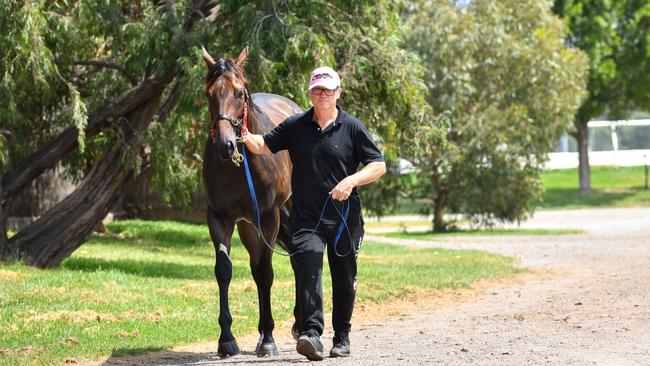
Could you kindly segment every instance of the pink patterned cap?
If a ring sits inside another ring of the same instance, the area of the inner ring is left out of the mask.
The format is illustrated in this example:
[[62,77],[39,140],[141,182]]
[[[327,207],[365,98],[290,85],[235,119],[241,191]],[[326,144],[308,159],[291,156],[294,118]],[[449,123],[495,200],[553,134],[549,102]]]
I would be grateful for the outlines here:
[[331,90],[337,89],[340,85],[340,79],[338,74],[330,67],[324,66],[326,67],[320,67],[314,70],[311,74],[308,91],[309,91],[316,87],[322,87]]

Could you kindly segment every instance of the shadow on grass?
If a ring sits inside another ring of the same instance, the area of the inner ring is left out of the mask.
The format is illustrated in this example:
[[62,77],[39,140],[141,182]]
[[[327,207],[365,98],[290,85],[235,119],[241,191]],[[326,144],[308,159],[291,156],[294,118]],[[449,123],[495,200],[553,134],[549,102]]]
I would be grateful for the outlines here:
[[119,233],[111,232],[100,235],[94,235],[91,240],[96,243],[115,245],[126,245],[133,246],[135,241],[140,241],[139,245],[146,246],[153,246],[171,248],[181,248],[196,247],[211,246],[212,243],[210,237],[199,237],[195,234],[176,230],[161,230],[157,232],[141,232],[125,236],[120,236]]
[[552,189],[547,189],[544,200],[540,206],[544,208],[564,208],[568,206],[595,207],[607,207],[615,205],[618,202],[635,195],[638,191],[630,190],[615,192],[606,192],[598,190],[592,190],[591,194],[587,195],[580,194],[575,188],[554,188]]
[[[214,269],[213,264],[199,265],[194,265],[157,261],[144,261],[123,259],[115,260],[108,260],[96,258],[72,257],[65,260],[61,266],[62,269],[89,272],[114,271],[145,277],[156,278],[185,279],[199,280],[214,279]],[[250,269],[248,262],[233,261],[233,281],[243,278],[251,278]]]
[[102,259],[90,258],[68,258],[61,266],[66,269],[90,272],[103,271],[116,271],[146,277],[158,277],[180,279],[204,279],[213,277],[213,267],[206,265],[192,265],[164,262],[142,261],[123,259],[112,261]]
[[161,347],[146,347],[144,348],[120,348],[116,349],[111,353],[111,357],[123,357],[127,356],[140,355],[153,352],[159,352],[165,349]]
[[156,365],[200,365],[215,364],[232,365],[263,364],[267,363],[274,364],[304,364],[306,360],[300,358],[276,357],[270,357],[260,358],[256,356],[254,352],[246,351],[235,357],[219,358],[215,348],[215,352],[196,352],[165,350],[153,348],[149,349],[145,348],[138,348],[134,349],[116,349],[106,361],[102,363],[103,366],[116,365],[147,365],[151,366]]

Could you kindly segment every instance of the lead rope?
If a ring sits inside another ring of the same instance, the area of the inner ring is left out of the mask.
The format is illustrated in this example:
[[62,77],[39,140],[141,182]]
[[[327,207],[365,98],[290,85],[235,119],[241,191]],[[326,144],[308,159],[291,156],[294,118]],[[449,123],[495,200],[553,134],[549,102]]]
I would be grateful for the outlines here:
[[[350,254],[353,248],[353,240],[347,224],[347,220],[349,213],[350,205],[349,200],[346,200],[345,214],[344,215],[332,201],[332,203],[342,221],[338,228],[334,243],[334,253],[339,257],[344,257]],[[291,257],[302,252],[304,250],[301,250],[286,254],[278,251],[273,246],[269,244],[261,231],[260,214],[255,191],[248,163],[248,160],[245,146],[242,143],[242,147],[245,172],[251,198],[255,210],[256,224],[255,228],[259,237],[261,237],[267,247],[277,254],[286,257]],[[339,254],[337,248],[340,237],[345,228],[349,238],[349,250],[344,254]],[[331,195],[328,196],[324,204],[318,221],[307,240],[308,242],[315,234],[323,219],[325,210],[327,206],[331,201]]]

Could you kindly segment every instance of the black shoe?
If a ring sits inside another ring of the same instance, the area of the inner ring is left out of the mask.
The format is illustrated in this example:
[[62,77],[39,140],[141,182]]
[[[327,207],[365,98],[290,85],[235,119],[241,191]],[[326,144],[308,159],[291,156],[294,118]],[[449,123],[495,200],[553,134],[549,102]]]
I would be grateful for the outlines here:
[[334,358],[339,357],[346,357],[350,356],[350,343],[349,338],[346,334],[346,336],[337,336],[333,337],[333,346],[330,352],[330,357]]
[[323,346],[318,335],[314,335],[308,333],[301,335],[297,342],[296,350],[300,354],[306,356],[308,360],[313,361],[320,361],[324,359],[323,350]]

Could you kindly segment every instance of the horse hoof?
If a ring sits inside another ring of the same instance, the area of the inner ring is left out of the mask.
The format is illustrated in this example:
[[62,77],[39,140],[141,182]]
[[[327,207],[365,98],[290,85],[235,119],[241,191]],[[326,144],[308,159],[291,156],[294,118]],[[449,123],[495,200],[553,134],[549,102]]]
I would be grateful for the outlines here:
[[217,355],[221,358],[226,358],[240,353],[240,350],[236,340],[234,340],[227,342],[219,343]]
[[259,357],[275,357],[279,355],[275,343],[258,343],[255,352],[258,358]]

